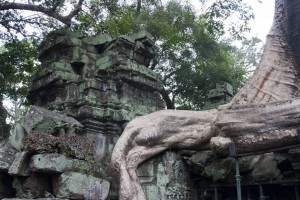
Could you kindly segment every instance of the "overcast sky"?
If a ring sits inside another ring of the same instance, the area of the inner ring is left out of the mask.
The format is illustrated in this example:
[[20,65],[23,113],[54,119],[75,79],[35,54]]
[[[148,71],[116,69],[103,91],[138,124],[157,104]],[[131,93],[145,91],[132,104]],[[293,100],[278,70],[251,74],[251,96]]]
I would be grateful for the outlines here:
[[270,29],[272,24],[274,12],[275,2],[275,0],[262,0],[262,3],[260,3],[256,0],[246,0],[252,7],[255,15],[255,19],[251,22],[250,27],[251,25],[252,30],[250,34],[252,36],[257,35],[261,40],[265,41],[266,36]]
[[[262,2],[261,3],[256,0],[244,0],[244,2],[249,4],[253,9],[253,11],[255,15],[255,19],[250,22],[250,26],[252,30],[249,34],[249,37],[256,36],[257,36],[264,41],[265,41],[266,36],[270,29],[272,24],[275,4],[275,0],[261,0]],[[194,3],[196,10],[198,5],[199,7],[199,0],[190,0],[193,5]]]

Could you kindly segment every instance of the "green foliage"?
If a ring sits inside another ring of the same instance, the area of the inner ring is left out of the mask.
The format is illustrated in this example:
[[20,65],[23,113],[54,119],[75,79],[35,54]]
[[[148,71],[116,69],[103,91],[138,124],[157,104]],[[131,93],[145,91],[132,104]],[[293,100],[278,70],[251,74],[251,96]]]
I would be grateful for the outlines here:
[[251,37],[253,38],[243,40],[240,48],[234,47],[233,49],[233,53],[235,62],[235,66],[244,66],[247,70],[247,75],[250,76],[258,65],[262,51],[263,47],[262,46],[262,42],[259,38],[255,37]]
[[[225,81],[231,84],[237,89],[244,84],[246,71],[244,63],[237,61],[242,58],[235,56],[238,50],[230,45],[219,40],[226,30],[223,20],[229,18],[231,12],[239,13],[242,26],[239,31],[235,31],[237,27],[236,24],[230,27],[231,34],[234,35],[234,39],[242,39],[242,33],[248,30],[246,26],[248,21],[252,16],[247,7],[242,7],[241,1],[231,1],[227,2],[221,1],[215,1],[210,7],[206,8],[206,12],[198,15],[193,6],[187,3],[182,3],[179,1],[172,0],[163,5],[145,7],[137,14],[133,6],[124,7],[114,14],[110,16],[97,27],[97,31],[101,33],[107,33],[113,36],[132,33],[141,30],[147,30],[154,37],[158,50],[158,54],[152,63],[151,68],[161,75],[164,83],[164,89],[161,93],[166,103],[168,108],[201,109],[207,99],[206,96],[209,90],[215,87],[215,84],[221,81]],[[243,55],[240,51],[238,55]]]
[[194,59],[189,63],[184,63],[188,66],[184,66],[177,70],[175,75],[175,79],[178,84],[176,90],[177,97],[175,102],[178,106],[177,109],[189,109],[198,110],[202,109],[203,105],[208,101],[207,97],[208,91],[215,87],[216,83],[220,83],[222,81],[229,82],[235,89],[235,93],[243,85],[246,78],[246,68],[242,65],[236,66],[234,58],[231,52],[231,47],[226,44],[220,43],[216,43],[215,46],[210,45],[212,48],[207,48],[205,53],[203,53],[204,48],[199,49],[200,51],[198,55],[199,57]]
[[226,20],[230,20],[230,24],[227,31],[228,31],[233,39],[241,39],[243,38],[241,33],[249,31],[250,29],[248,25],[248,21],[254,18],[254,16],[250,7],[250,6],[243,2],[243,0],[226,0],[228,1],[220,0],[216,0],[212,1],[208,0],[200,0],[202,3],[202,5],[209,4],[209,6],[203,6],[201,17],[202,21],[204,21],[207,27],[207,30],[212,34],[216,35],[216,36],[225,34],[226,30],[225,26],[226,24]]
[[13,40],[13,41],[5,43],[0,54],[0,61],[1,65],[0,70],[0,92],[1,98],[6,97],[13,100],[20,99],[18,98],[24,99],[28,93],[28,89],[31,77],[37,68],[38,64],[36,60],[37,54],[37,47],[36,43],[28,40]]
[[[0,25],[5,28],[7,32],[0,32],[2,39],[14,37],[21,34],[25,37],[36,36],[40,37],[53,29],[60,28],[63,24],[71,29],[89,34],[107,33],[113,37],[125,34],[130,34],[142,30],[147,30],[153,36],[157,46],[157,55],[149,67],[163,76],[164,89],[161,93],[168,108],[178,108],[201,109],[209,89],[214,88],[216,83],[220,81],[226,81],[233,85],[236,89],[241,87],[245,79],[245,68],[251,57],[246,51],[233,47],[228,43],[222,41],[223,35],[228,32],[234,40],[243,38],[243,33],[249,31],[248,23],[253,17],[251,10],[242,0],[200,0],[200,10],[196,10],[188,1],[170,0],[162,2],[158,0],[149,0],[145,1],[139,0],[131,1],[109,0],[84,0],[81,6],[80,0],[64,1],[40,0],[42,1],[32,1],[31,6],[41,5],[50,12],[43,12],[39,11],[32,16],[26,16],[20,11],[9,9],[0,11]],[[6,43],[5,50],[1,55],[0,62],[4,64],[0,73],[8,77],[7,82],[3,83],[0,94],[11,97],[24,97],[27,90],[29,76],[34,70],[35,44],[28,42]],[[75,15],[65,18],[69,14],[65,14],[68,6],[72,6],[71,10],[76,11],[76,7],[80,6]],[[36,28],[33,30],[40,30],[41,35],[33,31],[30,33],[25,31],[28,25]],[[25,52],[21,52],[17,45],[24,45]],[[17,56],[10,61],[9,55]],[[231,16],[235,16],[234,24]],[[243,59],[247,54],[249,59]],[[255,51],[255,47],[249,50]],[[2,5],[0,0],[0,10]],[[30,7],[32,12],[34,7]]]

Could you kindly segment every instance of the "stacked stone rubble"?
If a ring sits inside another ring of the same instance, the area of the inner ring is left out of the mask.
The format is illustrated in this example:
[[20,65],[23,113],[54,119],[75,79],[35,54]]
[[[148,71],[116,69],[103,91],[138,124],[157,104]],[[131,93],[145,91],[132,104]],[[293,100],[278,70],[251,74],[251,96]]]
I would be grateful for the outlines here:
[[[82,125],[75,119],[40,107],[31,106],[27,113],[18,124],[7,142],[0,149],[0,156],[1,160],[0,165],[0,198],[16,197],[20,199],[107,199],[110,189],[110,183],[103,174],[104,171],[101,166],[94,161],[95,147],[93,141],[87,138],[77,135],[82,129]],[[61,135],[64,131],[69,133]]]

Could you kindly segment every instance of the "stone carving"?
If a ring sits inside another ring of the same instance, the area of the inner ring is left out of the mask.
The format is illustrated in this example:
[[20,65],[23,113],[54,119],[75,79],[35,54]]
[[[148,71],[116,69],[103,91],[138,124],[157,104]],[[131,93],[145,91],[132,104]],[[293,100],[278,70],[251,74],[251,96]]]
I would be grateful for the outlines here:
[[[144,116],[136,118],[127,125],[122,135],[116,144],[112,156],[112,163],[120,178],[120,199],[136,200],[146,199],[142,187],[140,186],[136,170],[139,164],[157,154],[169,149],[211,149],[216,153],[227,154],[228,144],[232,142],[236,144],[238,153],[265,151],[276,148],[298,144],[297,131],[294,129],[299,127],[299,89],[299,83],[297,63],[293,51],[286,36],[286,30],[291,18],[287,17],[293,8],[286,9],[286,2],[282,0],[277,0],[274,22],[267,39],[266,46],[259,66],[253,76],[240,92],[235,96],[231,103],[218,109],[198,112],[192,111],[160,111]],[[254,170],[253,175],[258,180],[264,179]],[[293,36],[299,36],[299,32]],[[277,177],[276,173],[271,176]]]

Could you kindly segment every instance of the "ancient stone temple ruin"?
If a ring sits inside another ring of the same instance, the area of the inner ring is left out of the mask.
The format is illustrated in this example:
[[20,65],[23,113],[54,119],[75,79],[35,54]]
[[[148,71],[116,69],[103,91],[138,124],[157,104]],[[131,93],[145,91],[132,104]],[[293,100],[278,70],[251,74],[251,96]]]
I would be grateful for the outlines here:
[[[33,103],[21,120],[17,122],[9,139],[8,126],[4,124],[5,113],[0,109],[1,134],[0,153],[0,199],[75,199],[118,200],[119,181],[111,162],[112,152],[127,123],[137,117],[165,108],[159,93],[163,86],[158,75],[148,68],[152,58],[155,56],[154,43],[149,34],[145,32],[113,38],[107,35],[87,36],[71,32],[57,31],[50,34],[41,45],[39,58],[43,66],[34,77],[28,98]],[[184,146],[179,142],[143,163],[137,168],[137,175],[147,200],[223,200],[236,199],[235,182],[235,158],[228,156],[228,149],[213,149],[217,146],[198,145],[198,149],[188,148],[172,148],[178,144]],[[279,148],[267,153],[263,151],[255,155],[243,154],[238,157],[242,179],[242,193],[244,198],[251,200],[268,197],[275,200],[297,200],[300,171],[300,154],[297,129],[281,142],[290,144],[289,148]],[[226,82],[218,85],[209,94],[211,102],[206,106],[210,109],[232,99],[232,88]],[[178,117],[168,118],[157,126],[174,134],[179,133],[175,126],[193,126],[194,120],[184,118],[186,113],[193,113],[192,117],[197,116],[195,111],[183,111]],[[153,146],[157,142],[163,141],[165,137],[150,141],[146,136],[135,140],[140,130],[138,129],[133,137],[128,139],[128,148],[137,145]],[[260,146],[269,137],[257,135],[257,142]],[[134,152],[131,156],[137,159],[144,149]],[[205,111],[206,117],[217,110]],[[146,121],[147,126],[153,122]],[[174,124],[168,128],[168,123]],[[157,117],[164,117],[163,113]],[[192,131],[197,130],[196,125]]]
[[229,83],[225,82],[221,82],[216,84],[216,88],[209,90],[209,92],[207,96],[209,101],[204,104],[203,110],[207,110],[211,109],[216,108],[221,105],[229,103],[232,99],[233,97],[233,88]]
[[[0,150],[0,198],[12,198],[33,199],[37,198],[60,199],[118,199],[118,185],[110,164],[110,158],[113,147],[128,121],[136,117],[165,108],[159,93],[162,87],[159,76],[152,71],[148,67],[155,54],[153,41],[148,33],[142,32],[128,36],[122,36],[114,39],[107,35],[100,35],[87,37],[77,33],[62,31],[56,31],[47,36],[41,46],[39,58],[43,66],[34,77],[28,98],[32,105],[20,121],[15,126],[13,133],[9,139],[7,133]],[[174,199],[177,195],[182,199],[188,199],[192,197],[190,177],[185,164],[176,153],[167,152],[142,165],[139,169],[139,176],[149,198],[154,199],[159,195],[165,199]]]

